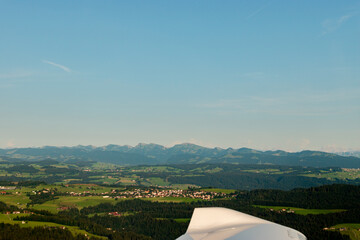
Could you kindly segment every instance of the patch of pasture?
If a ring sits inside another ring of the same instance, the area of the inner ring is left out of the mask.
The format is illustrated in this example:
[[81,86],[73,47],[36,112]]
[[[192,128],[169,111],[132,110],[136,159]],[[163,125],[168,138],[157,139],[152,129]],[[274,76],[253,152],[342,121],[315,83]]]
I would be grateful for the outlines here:
[[142,200],[145,200],[157,202],[190,202],[203,201],[200,199],[196,199],[184,197],[157,197],[153,198],[142,198]]
[[103,198],[103,196],[59,196],[59,198],[57,199],[51,200],[39,205],[34,205],[32,208],[39,210],[45,210],[49,211],[53,213],[56,213],[61,210],[62,207],[76,208],[81,209],[85,207],[93,206],[97,205],[101,203],[111,203],[115,204],[115,199],[111,198]]
[[331,228],[335,228],[335,231],[340,231],[340,233],[344,235],[348,235],[349,236],[351,240],[359,240],[360,238],[360,223],[345,223],[343,224],[339,224],[331,227]]
[[208,192],[212,192],[221,193],[230,194],[236,192],[236,190],[232,189],[227,189],[211,188],[204,188],[200,189],[201,191]]
[[255,207],[263,208],[268,209],[272,209],[275,211],[285,212],[294,211],[295,214],[303,215],[314,214],[314,215],[321,214],[335,213],[338,212],[347,211],[343,209],[308,209],[292,207],[284,206],[270,206],[256,205],[252,205]]
[[13,219],[17,217],[27,216],[30,214],[26,214],[20,213],[22,214],[8,214],[10,215],[4,214],[0,214],[0,222],[5,223],[12,224],[16,224],[20,225],[20,227],[57,227],[64,227],[67,229],[75,236],[79,234],[84,235],[101,238],[102,239],[108,239],[108,238],[92,234],[75,226],[70,226],[54,223],[48,222],[28,221],[17,221]]

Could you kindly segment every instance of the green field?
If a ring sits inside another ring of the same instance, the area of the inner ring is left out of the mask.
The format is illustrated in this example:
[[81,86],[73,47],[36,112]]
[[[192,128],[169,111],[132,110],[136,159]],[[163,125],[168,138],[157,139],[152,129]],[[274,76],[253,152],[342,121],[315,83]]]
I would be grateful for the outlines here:
[[[360,240],[360,223],[348,223],[344,224],[339,224],[331,227],[334,228],[336,229],[334,230],[340,231],[341,234],[348,235],[350,236],[351,240]],[[340,229],[343,228],[343,229],[341,232]]]
[[61,196],[57,199],[48,201],[42,204],[38,205],[34,205],[33,208],[39,210],[45,210],[49,211],[53,213],[57,213],[58,212],[60,207],[75,207],[79,209],[81,209],[85,207],[99,205],[97,204],[104,203],[111,203],[115,204],[115,199],[111,198],[104,198],[101,196],[84,196],[80,197],[74,196]]
[[201,201],[200,199],[196,199],[183,197],[157,197],[153,198],[143,198],[142,200],[154,201],[159,202],[190,202]]
[[[190,220],[190,218],[175,218],[175,219],[171,219],[173,220],[179,223],[188,223]],[[155,219],[162,220],[172,220],[168,218],[157,218]]]
[[242,170],[240,171],[252,173],[265,174],[287,174],[292,173],[295,171],[291,168],[287,169],[289,170],[284,170],[273,168],[267,168],[263,169],[254,169]]
[[29,199],[25,194],[17,195],[17,194],[15,195],[0,195],[0,201],[1,201],[9,205],[14,205],[22,208],[26,208],[26,204],[31,201]]
[[153,178],[148,178],[147,181],[151,183],[150,184],[154,186],[154,185],[159,186],[169,186],[170,184],[170,183],[165,181],[161,178],[157,177],[151,177]]
[[11,224],[18,224],[22,227],[36,227],[40,226],[55,227],[64,227],[70,231],[74,236],[79,234],[84,235],[97,237],[103,239],[108,239],[108,238],[100,236],[95,235],[87,232],[84,230],[79,229],[79,227],[63,225],[49,222],[27,221],[24,222],[12,220],[16,217],[27,216],[30,214],[8,214],[10,215],[4,214],[0,214],[0,222]]
[[302,174],[302,176],[312,177],[321,178],[325,178],[329,180],[334,180],[338,179],[345,180],[349,180],[347,179],[354,180],[360,178],[360,170],[358,169],[343,169],[340,171],[322,171],[319,173],[314,173]]
[[236,190],[232,189],[227,189],[211,188],[202,188],[201,191],[210,192],[222,193],[229,194],[236,192]]
[[176,222],[182,223],[186,223],[190,222],[190,218],[177,218],[173,220],[177,221]]
[[293,207],[281,206],[270,206],[256,205],[252,205],[255,207],[270,209],[272,209],[275,211],[280,211],[283,209],[289,210],[293,210],[295,214],[303,215],[314,214],[324,214],[340,212],[345,211],[347,210],[339,209],[306,209]]
[[[113,189],[115,188],[108,187],[98,186],[95,184],[72,184],[74,185],[62,186],[55,186],[58,191],[61,192],[72,192],[81,193],[85,191],[89,191],[91,193],[97,193],[97,194],[105,192],[111,192],[112,188]],[[115,189],[120,189],[122,190],[124,188],[118,187]],[[54,185],[51,187],[54,188]]]
[[134,167],[129,167],[128,169],[132,172],[174,172],[179,173],[183,171],[183,170],[169,166],[136,166]]
[[101,169],[99,170],[108,169],[115,169],[119,167],[119,165],[108,163],[100,162],[95,162],[92,166],[91,165],[92,169],[96,170]]
[[173,189],[180,189],[185,190],[189,188],[199,188],[199,186],[192,184],[172,184],[171,187]]
[[[27,193],[31,193],[31,195],[33,191],[44,189],[54,189],[56,188],[58,192],[67,192],[82,193],[88,191],[93,194],[110,193],[113,188],[109,187],[98,186],[93,184],[86,184],[82,185],[78,184],[79,185],[71,185],[67,186],[59,185],[40,185],[36,187],[22,187],[18,189],[5,191],[11,194],[4,195],[0,195],[0,201],[10,205],[14,205],[22,208],[26,208],[27,203],[30,203],[29,196],[28,198]],[[109,198],[106,199],[101,196],[59,196],[58,199],[48,201],[40,205],[36,205],[32,208],[37,209],[47,210],[54,213],[59,211],[56,209],[62,206],[75,207],[80,209],[84,207],[91,206],[106,202],[112,202],[116,200]],[[119,187],[118,190],[123,190],[123,188]]]

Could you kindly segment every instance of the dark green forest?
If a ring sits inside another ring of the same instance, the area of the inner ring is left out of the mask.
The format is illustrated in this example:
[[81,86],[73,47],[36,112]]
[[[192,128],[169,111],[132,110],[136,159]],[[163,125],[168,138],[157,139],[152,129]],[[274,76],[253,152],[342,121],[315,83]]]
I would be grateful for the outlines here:
[[[74,208],[54,214],[44,211],[28,216],[19,218],[16,220],[50,222],[79,227],[91,233],[107,237],[111,239],[155,239],[160,240],[175,239],[185,232],[188,222],[177,222],[176,219],[183,218],[191,218],[194,208],[203,207],[225,207],[246,213],[284,225],[298,230],[305,234],[309,240],[338,239],[350,239],[346,236],[342,235],[338,232],[322,230],[323,228],[342,223],[359,222],[360,210],[360,186],[338,185],[332,185],[287,191],[275,190],[266,190],[240,191],[236,193],[236,198],[231,200],[200,201],[185,203],[153,202],[138,199],[119,201],[115,204],[101,204],[91,207],[85,207],[80,211]],[[331,209],[344,209],[345,211],[334,213],[314,215],[301,215],[290,213],[280,213],[257,207],[253,205],[266,204],[272,206],[285,204],[286,206]],[[107,212],[116,212],[125,213],[121,216],[108,216]]]

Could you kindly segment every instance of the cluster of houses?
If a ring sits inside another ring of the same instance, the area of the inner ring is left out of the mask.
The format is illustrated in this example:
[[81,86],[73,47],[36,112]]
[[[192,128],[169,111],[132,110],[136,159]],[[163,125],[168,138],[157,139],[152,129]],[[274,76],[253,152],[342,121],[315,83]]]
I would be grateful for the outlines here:
[[356,178],[359,177],[360,172],[360,168],[355,169],[351,168],[342,168],[343,171],[346,172],[351,176]]
[[15,190],[16,188],[16,186],[0,186],[0,194],[3,195],[4,195],[8,194],[9,193],[4,190]]
[[4,212],[4,214],[8,215],[13,214],[19,214],[23,213],[32,214],[34,213],[27,210],[22,210],[20,211],[11,211],[13,212],[9,211]]
[[37,190],[33,190],[32,193],[36,195],[47,194],[49,193],[53,195],[55,194],[55,191],[51,189],[49,189],[45,188],[47,189]]
[[185,198],[183,197],[189,198],[206,200],[210,200],[216,198],[222,198],[229,197],[228,194],[216,192],[207,192],[198,190],[198,191],[189,190],[173,189],[160,189],[154,188],[142,189],[138,188],[140,189],[135,189],[131,190],[121,191],[113,189],[113,190],[109,192],[95,193],[90,191],[76,192],[67,192],[65,193],[71,196],[101,196],[104,198],[158,198],[166,197]]
[[15,190],[16,188],[16,186],[0,186],[0,190]]
[[[295,213],[295,211],[291,209],[288,209],[285,208],[277,210],[277,212],[282,213]],[[270,211],[276,211],[274,209],[270,208]]]
[[122,214],[118,212],[109,212],[108,215],[113,216],[122,216]]
[[120,192],[116,194],[115,198],[159,198],[166,197],[185,198],[183,197],[189,198],[206,200],[210,200],[216,198],[222,198],[227,197],[227,194],[223,193],[214,192],[196,191],[185,190],[177,189],[135,189],[133,190]]

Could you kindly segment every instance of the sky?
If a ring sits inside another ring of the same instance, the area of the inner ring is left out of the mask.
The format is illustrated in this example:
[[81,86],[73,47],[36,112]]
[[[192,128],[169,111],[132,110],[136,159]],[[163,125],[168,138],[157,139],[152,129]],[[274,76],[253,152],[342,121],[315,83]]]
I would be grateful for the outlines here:
[[247,147],[263,150],[280,149],[290,151],[310,150],[333,151],[360,150],[360,0],[324,0],[260,1],[222,0],[126,1],[39,1],[0,0],[0,148],[89,145],[101,146],[109,144],[134,145],[141,143],[155,143],[167,146],[187,142],[209,147]]

